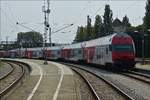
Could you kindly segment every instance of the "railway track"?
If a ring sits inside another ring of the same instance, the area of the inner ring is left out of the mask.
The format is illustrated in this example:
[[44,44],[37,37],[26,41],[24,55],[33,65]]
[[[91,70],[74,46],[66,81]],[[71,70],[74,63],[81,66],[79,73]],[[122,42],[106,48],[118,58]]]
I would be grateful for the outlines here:
[[132,71],[145,74],[148,75],[146,74],[150,75],[150,70],[143,69],[139,68],[134,68]]
[[72,69],[80,75],[81,75],[82,79],[83,77],[84,79],[91,89],[96,100],[134,100],[134,98],[133,98],[129,95],[123,91],[116,85],[114,84],[110,81],[104,77],[103,76],[99,76],[92,72],[85,69],[83,69],[77,66],[77,65],[62,63],[68,66],[71,66]]
[[141,81],[150,85],[150,75],[149,75],[142,73],[134,71],[128,71],[124,73],[118,73],[124,75],[128,77],[133,78],[137,80]]
[[149,74],[147,73],[140,72],[138,71],[134,71],[132,70],[127,72],[131,73],[141,76],[148,78],[150,78],[150,72]]
[[25,72],[24,68],[21,64],[14,62],[9,62],[8,65],[9,63],[11,67],[12,65],[13,70],[12,70],[5,75],[0,79],[1,84],[0,91],[0,98],[1,98],[9,92],[22,78],[23,77]]
[[13,73],[14,67],[9,63],[4,63],[3,61],[3,63],[8,65],[10,68],[10,70],[5,73],[4,73],[0,76],[0,80],[4,79],[6,77],[10,74],[11,74],[12,71]]

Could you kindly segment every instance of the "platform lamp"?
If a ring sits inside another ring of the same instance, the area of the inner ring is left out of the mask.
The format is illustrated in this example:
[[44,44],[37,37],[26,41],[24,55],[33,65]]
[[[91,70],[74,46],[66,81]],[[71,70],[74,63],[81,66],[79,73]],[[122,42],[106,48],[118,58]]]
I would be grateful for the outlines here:
[[[145,57],[144,52],[144,45],[145,43],[144,44],[145,40],[144,41],[145,37],[149,34],[144,34],[144,33],[143,31],[142,40],[142,64],[144,64]],[[150,32],[150,29],[148,29],[147,32]]]
[[142,42],[142,49],[141,54],[142,52],[142,59],[141,57],[142,61],[142,64],[144,64],[144,30],[143,32],[135,31],[133,32],[140,35],[142,39],[141,38]]

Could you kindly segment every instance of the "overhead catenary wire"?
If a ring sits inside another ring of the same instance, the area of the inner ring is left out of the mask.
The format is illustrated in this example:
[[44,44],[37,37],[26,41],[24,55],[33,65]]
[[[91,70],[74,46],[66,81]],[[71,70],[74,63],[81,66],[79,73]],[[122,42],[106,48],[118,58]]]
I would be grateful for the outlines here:
[[[88,4],[87,6],[86,4],[80,11],[79,13],[80,17],[85,13],[81,12],[85,10],[86,9],[87,9]],[[72,23],[75,24],[79,24],[77,23],[81,20],[78,18]]]
[[14,21],[17,22],[18,17],[17,19],[14,15],[14,14],[11,9],[13,8],[6,2],[6,6],[7,6],[10,13]]
[[34,32],[37,32],[35,30],[31,28],[24,25],[17,22],[16,24],[21,26]]
[[97,13],[101,11],[103,7],[107,4],[109,0],[107,0],[107,1],[103,3],[101,7],[97,8],[99,9],[97,10],[96,11],[91,17],[93,17],[97,15]]
[[122,10],[123,9],[119,9],[119,11],[116,15],[118,18],[118,14],[120,14],[122,12],[126,13],[123,15],[127,15],[127,13],[126,12],[131,8],[136,5],[137,1],[133,1],[135,2],[131,1],[132,2],[134,2],[132,4],[128,4],[128,6],[125,6],[127,7]]
[[10,19],[3,9],[1,7],[1,11],[9,21],[9,23],[12,23],[10,24],[15,25],[15,21]]
[[42,23],[40,24],[34,28],[32,29],[35,30],[36,30],[41,27],[44,23]]

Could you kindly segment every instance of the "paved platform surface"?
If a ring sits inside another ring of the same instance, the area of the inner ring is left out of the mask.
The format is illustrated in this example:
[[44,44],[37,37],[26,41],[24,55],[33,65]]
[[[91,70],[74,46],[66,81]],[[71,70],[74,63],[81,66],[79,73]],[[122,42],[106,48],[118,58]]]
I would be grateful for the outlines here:
[[[135,58],[135,61],[142,61],[142,58]],[[145,61],[150,61],[150,58],[144,58]]]
[[19,86],[5,99],[8,100],[81,100],[79,93],[76,90],[76,85],[74,81],[74,75],[72,71],[67,67],[63,65],[53,62],[48,61],[48,65],[43,65],[43,61],[39,60],[32,60],[22,59],[21,61],[28,63],[32,68],[32,72],[27,76],[20,86]]
[[142,65],[141,63],[137,63],[136,66],[136,68],[147,69],[145,70],[150,70],[150,64],[146,64]]

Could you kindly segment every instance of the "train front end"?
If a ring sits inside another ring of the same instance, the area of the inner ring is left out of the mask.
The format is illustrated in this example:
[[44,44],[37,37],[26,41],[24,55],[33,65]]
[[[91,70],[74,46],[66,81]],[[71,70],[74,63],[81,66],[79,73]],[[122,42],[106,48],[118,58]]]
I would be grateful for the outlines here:
[[112,56],[113,66],[120,69],[130,69],[134,67],[135,67],[135,50],[134,43],[131,37],[125,33],[119,33],[115,35],[112,39]]

